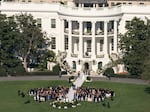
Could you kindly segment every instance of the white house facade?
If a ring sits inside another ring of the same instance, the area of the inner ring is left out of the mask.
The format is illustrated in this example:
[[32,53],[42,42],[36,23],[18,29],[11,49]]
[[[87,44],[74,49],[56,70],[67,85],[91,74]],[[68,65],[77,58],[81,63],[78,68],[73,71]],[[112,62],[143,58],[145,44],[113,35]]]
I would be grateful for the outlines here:
[[119,56],[121,52],[118,47],[119,37],[118,39],[118,34],[122,33],[122,34],[126,32],[125,26],[126,22],[131,21],[134,17],[138,17],[144,20],[145,17],[150,18],[150,5],[123,5],[113,6],[109,7],[105,6],[105,1],[103,5],[103,3],[99,3],[99,0],[88,7],[85,7],[84,0],[81,0],[84,2],[78,4],[74,2],[68,2],[68,4],[52,3],[31,3],[9,2],[1,2],[0,7],[0,13],[5,14],[9,16],[16,14],[25,13],[32,14],[35,19],[37,19],[38,24],[41,26],[42,30],[46,32],[52,43],[49,49],[52,50],[58,54],[58,52],[65,52],[68,54],[65,58],[65,62],[67,62],[70,67],[76,71],[80,71],[86,69],[96,74],[98,70],[104,67],[111,61],[111,57]]

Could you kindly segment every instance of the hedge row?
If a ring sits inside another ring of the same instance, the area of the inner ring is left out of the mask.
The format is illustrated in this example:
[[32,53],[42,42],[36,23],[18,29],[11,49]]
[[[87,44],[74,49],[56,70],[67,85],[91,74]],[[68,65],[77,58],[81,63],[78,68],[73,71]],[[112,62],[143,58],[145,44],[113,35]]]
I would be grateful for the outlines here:
[[[0,76],[9,76],[7,75],[14,76],[30,76],[28,75],[33,76],[31,75],[35,76],[34,75],[42,76],[45,75],[43,76],[54,75],[59,75],[60,71],[60,69],[59,65],[57,65],[53,67],[53,71],[43,71],[29,72],[25,72],[25,70],[20,66],[16,68],[12,68],[14,69],[10,68],[6,71],[4,68],[0,68]],[[65,73],[61,72],[64,74],[67,74]]]

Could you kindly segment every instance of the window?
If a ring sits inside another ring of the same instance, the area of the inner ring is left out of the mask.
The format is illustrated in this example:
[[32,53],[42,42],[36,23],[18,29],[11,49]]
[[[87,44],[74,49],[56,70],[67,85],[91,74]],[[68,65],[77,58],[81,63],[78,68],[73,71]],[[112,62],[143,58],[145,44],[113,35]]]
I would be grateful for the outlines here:
[[111,32],[114,28],[114,21],[109,21],[108,26],[108,31]]
[[76,69],[76,62],[74,61],[72,61],[73,67],[71,68]]
[[56,28],[56,19],[51,19],[51,28]]
[[100,41],[100,52],[104,51],[103,50],[103,46],[104,42],[102,38]]
[[91,40],[87,40],[87,52],[91,52]]
[[40,28],[42,26],[41,21],[42,21],[41,18],[37,18],[36,22],[37,20],[37,24]]
[[142,5],[145,4],[141,2],[138,4]]
[[65,45],[65,50],[68,50],[68,38],[69,37],[65,36],[65,43],[64,41]]
[[111,39],[111,49],[113,52],[114,48],[114,39]]
[[117,2],[116,5],[121,5],[121,2]]
[[98,62],[98,69],[100,69],[101,71],[102,67],[102,62]]
[[79,39],[76,39],[77,49],[78,52],[79,50]]
[[51,37],[51,43],[52,41],[51,45],[51,49],[56,49],[56,38],[55,37]]
[[115,6],[115,3],[113,2],[111,2],[111,6]]
[[125,21],[126,25],[129,24],[131,23],[129,22],[131,21],[127,20]]

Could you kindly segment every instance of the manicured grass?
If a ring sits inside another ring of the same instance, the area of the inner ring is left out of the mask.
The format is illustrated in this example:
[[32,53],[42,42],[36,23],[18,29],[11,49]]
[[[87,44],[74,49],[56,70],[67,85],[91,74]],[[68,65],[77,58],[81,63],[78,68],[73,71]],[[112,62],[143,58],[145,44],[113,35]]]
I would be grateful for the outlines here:
[[[98,88],[109,88],[115,91],[116,92],[116,96],[114,100],[114,101],[107,100],[106,103],[109,102],[110,104],[110,108],[109,108],[102,106],[102,103],[85,102],[81,102],[81,105],[76,107],[77,108],[70,108],[66,110],[62,109],[56,109],[50,106],[48,102],[41,102],[41,103],[34,101],[32,97],[27,96],[23,98],[17,95],[17,90],[21,90],[25,92],[31,88],[39,87],[56,86],[60,85],[69,86],[68,82],[66,81],[3,81],[5,82],[0,82],[0,112],[149,112],[150,110],[150,86],[146,85],[142,85],[126,84],[118,83],[100,82],[96,82],[84,83],[83,87],[84,86],[86,86]],[[26,104],[23,103],[28,100],[29,98],[31,101],[30,103]]]

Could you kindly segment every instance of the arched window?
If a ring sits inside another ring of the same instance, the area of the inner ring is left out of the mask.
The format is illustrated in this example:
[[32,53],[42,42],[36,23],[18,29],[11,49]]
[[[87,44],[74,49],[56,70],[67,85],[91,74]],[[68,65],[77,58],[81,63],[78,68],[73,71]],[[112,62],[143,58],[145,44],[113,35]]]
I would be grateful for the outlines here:
[[76,69],[76,62],[74,61],[72,61],[73,67],[71,68]]
[[102,67],[102,62],[98,62],[98,69],[100,69],[101,71]]

